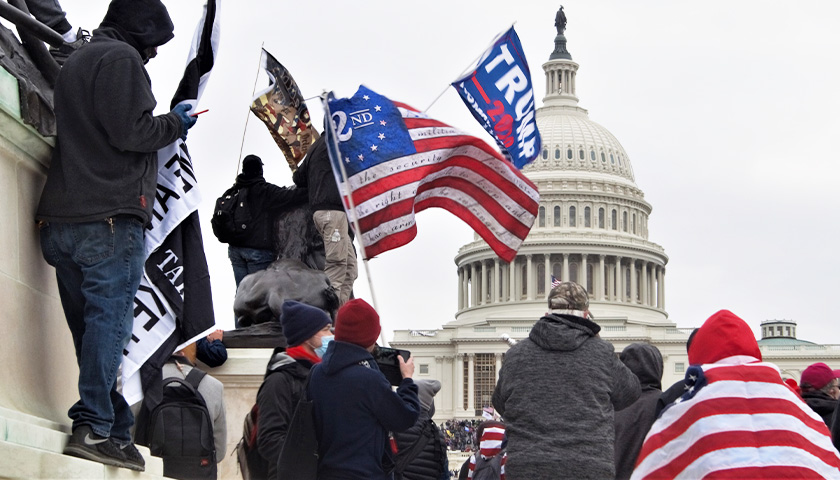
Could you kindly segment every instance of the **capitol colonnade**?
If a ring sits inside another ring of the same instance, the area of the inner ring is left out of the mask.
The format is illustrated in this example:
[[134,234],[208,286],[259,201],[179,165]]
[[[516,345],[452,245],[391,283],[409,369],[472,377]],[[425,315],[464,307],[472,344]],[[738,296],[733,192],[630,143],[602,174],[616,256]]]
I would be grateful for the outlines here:
[[653,260],[616,254],[538,253],[519,255],[510,264],[495,258],[482,259],[468,262],[458,267],[458,312],[476,307],[508,302],[518,302],[524,300],[545,300],[550,289],[552,276],[561,281],[573,281],[586,287],[592,302],[616,302],[643,305],[661,310],[665,310],[665,266]]

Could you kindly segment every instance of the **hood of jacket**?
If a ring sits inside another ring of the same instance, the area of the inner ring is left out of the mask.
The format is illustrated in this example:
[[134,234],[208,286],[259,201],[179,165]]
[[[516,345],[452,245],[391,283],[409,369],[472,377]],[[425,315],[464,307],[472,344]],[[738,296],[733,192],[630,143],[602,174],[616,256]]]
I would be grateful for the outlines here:
[[301,365],[298,361],[287,354],[283,347],[276,347],[267,365],[266,372],[264,378],[273,373],[283,370],[289,370],[293,375],[305,377],[309,369],[309,364],[307,361],[307,365]]
[[745,356],[752,357],[760,361],[762,357],[752,329],[740,318],[730,311],[726,310],[720,310],[707,319],[694,336],[688,351],[688,357],[690,365],[711,364],[725,358],[737,356]]
[[659,349],[652,345],[645,343],[633,343],[624,348],[620,355],[620,359],[638,378],[643,391],[650,390],[661,390],[661,379],[663,374],[664,366],[663,358]]
[[550,314],[541,318],[534,326],[529,334],[529,339],[545,350],[560,351],[572,351],[577,349],[586,341],[593,337],[600,331],[600,327],[593,321],[580,317],[564,314]]
[[235,186],[242,187],[248,187],[257,184],[261,183],[265,183],[264,175],[251,175],[239,173],[236,178]]
[[[94,32],[94,36],[103,35],[122,40],[138,50],[145,61],[144,50],[151,47],[157,47],[166,43],[174,37],[174,26],[165,6],[160,0],[111,0],[107,12],[99,27]],[[109,29],[118,34],[109,33]]]
[[345,368],[361,364],[378,371],[379,367],[374,360],[372,355],[365,349],[354,344],[341,341],[333,340],[328,346],[320,364],[323,372],[328,376],[334,375]]

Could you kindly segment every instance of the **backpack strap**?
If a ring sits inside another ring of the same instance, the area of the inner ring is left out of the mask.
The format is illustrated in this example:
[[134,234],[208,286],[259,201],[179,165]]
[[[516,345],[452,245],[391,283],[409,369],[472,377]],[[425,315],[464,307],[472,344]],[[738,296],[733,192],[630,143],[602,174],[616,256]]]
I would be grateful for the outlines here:
[[197,391],[200,383],[206,375],[207,373],[197,368],[193,367],[190,371],[186,376],[186,381],[191,384],[196,391]]

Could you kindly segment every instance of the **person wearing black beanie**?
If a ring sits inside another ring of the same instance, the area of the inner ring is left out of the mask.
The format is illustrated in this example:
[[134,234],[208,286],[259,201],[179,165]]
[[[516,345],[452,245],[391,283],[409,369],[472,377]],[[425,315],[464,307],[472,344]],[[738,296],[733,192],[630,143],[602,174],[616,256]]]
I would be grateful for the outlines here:
[[181,104],[168,113],[154,116],[156,101],[144,63],[156,55],[156,48],[173,38],[174,26],[161,0],[113,0],[99,28],[94,31],[90,43],[69,55],[59,72],[53,96],[57,136],[36,216],[39,225],[43,257],[54,267],[67,323],[73,338],[80,374],[78,383],[79,399],[71,408],[72,435],[63,453],[113,466],[143,471],[146,463],[134,445],[130,431],[135,419],[116,385],[123,350],[130,339],[133,322],[132,312],[145,261],[144,228],[150,223],[157,190],[157,151],[184,137],[196,118],[188,116],[189,105]]
[[281,307],[281,324],[288,348],[277,347],[268,363],[264,382],[257,394],[257,405],[259,413],[257,432],[257,449],[265,464],[267,479],[275,479],[285,477],[277,469],[278,460],[284,444],[289,425],[311,367],[321,361],[321,357],[333,338],[331,332],[331,319],[326,312],[316,307],[292,300],[286,300]]
[[[277,216],[290,207],[306,203],[308,196],[306,188],[280,187],[266,181],[263,175],[263,161],[258,155],[249,154],[242,161],[242,172],[238,175],[234,184],[224,195],[239,191],[251,219],[242,235],[234,241],[229,242],[228,254],[233,270],[237,289],[245,276],[268,268],[277,257],[275,226]],[[236,328],[240,327],[237,319]]]

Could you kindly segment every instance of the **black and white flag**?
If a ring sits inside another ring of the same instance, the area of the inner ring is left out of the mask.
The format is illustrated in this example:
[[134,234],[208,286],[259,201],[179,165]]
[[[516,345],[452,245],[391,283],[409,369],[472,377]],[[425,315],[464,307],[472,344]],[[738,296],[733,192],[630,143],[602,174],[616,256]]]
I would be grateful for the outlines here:
[[[185,143],[179,139],[172,144],[158,151],[158,183],[152,221],[145,234],[146,261],[144,275],[135,298],[134,323],[131,340],[124,350],[122,370],[124,397],[130,405],[142,399],[144,390],[159,372],[163,364],[173,352],[208,333],[215,325],[208,266],[204,252],[197,210],[201,200],[193,165]],[[171,103],[171,107],[188,103],[193,111],[202,94],[214,62],[220,37],[219,0],[208,0],[194,35],[185,72]]]

